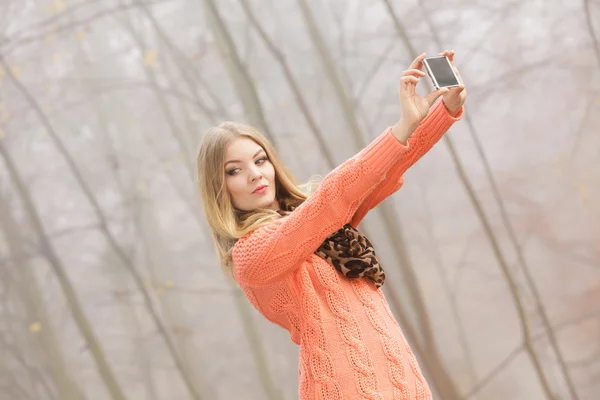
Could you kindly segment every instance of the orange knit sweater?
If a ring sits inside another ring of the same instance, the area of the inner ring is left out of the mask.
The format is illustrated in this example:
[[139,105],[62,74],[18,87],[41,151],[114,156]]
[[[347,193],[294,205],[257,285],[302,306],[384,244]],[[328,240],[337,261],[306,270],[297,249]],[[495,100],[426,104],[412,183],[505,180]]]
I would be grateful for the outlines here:
[[337,272],[331,264],[313,253],[329,235],[348,222],[356,228],[367,212],[401,187],[404,172],[430,149],[462,114],[462,109],[456,117],[451,117],[440,100],[403,146],[388,129],[357,154],[330,172],[313,194],[290,215],[251,232],[239,240],[233,250],[234,277],[251,303],[269,320],[289,331],[292,341],[300,346],[299,375],[299,400],[342,400],[368,399],[421,400],[431,399],[431,393],[414,356],[381,291],[366,279],[348,279]]

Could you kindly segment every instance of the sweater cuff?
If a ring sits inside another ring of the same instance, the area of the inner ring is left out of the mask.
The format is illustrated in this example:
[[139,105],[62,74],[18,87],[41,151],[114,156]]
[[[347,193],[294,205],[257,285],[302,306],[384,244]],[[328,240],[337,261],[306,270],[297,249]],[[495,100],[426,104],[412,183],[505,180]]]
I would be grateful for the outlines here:
[[[452,116],[444,104],[443,100],[441,100],[433,106],[428,116],[422,121],[417,130],[427,130],[423,133],[428,137],[437,137],[444,134],[455,122],[461,119],[464,113],[464,106],[461,106],[456,116]],[[420,136],[415,131],[409,139]]]
[[443,100],[444,99],[440,100],[440,103],[442,103],[446,115],[448,119],[449,119],[453,122],[455,122],[461,119],[464,113],[464,105],[462,106],[461,107],[456,115],[456,116],[453,117],[450,113],[448,109],[447,109]]
[[365,164],[366,169],[375,173],[387,173],[390,168],[397,163],[402,156],[409,151],[409,144],[403,144],[393,136],[392,127],[386,128],[386,130],[359,153],[358,158],[362,160]]

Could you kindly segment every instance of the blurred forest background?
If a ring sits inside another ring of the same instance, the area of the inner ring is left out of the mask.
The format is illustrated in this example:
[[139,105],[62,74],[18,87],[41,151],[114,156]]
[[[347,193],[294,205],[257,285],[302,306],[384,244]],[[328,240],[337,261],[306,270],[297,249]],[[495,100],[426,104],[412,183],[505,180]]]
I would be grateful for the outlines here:
[[[286,332],[263,319],[220,272],[195,185],[195,154],[204,130],[224,120],[247,121],[267,133],[299,181],[328,173],[399,119],[398,81],[416,54],[456,49],[456,63],[469,91],[465,116],[428,155],[407,173],[405,187],[370,213],[361,228],[374,243],[389,277],[384,291],[439,400],[549,399],[600,400],[600,1],[348,0],[0,0],[0,400],[209,399],[296,400],[298,351]],[[427,79],[421,79],[420,91],[427,91]]]

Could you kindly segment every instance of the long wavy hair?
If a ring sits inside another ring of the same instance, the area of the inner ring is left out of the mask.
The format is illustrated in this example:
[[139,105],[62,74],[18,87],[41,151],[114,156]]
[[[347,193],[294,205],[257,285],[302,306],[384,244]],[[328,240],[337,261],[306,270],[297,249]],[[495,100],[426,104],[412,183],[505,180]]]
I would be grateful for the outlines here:
[[232,250],[237,240],[245,235],[282,217],[275,210],[260,208],[250,211],[243,211],[235,208],[225,185],[225,171],[223,166],[226,147],[234,139],[241,136],[248,137],[264,149],[274,168],[275,174],[276,198],[281,209],[289,210],[291,206],[296,207],[306,200],[315,190],[322,178],[317,176],[312,177],[307,184],[299,184],[284,165],[269,140],[260,132],[251,126],[234,122],[225,122],[208,130],[203,137],[197,156],[197,181],[204,212],[211,231],[213,240],[221,266],[226,275],[232,277]]

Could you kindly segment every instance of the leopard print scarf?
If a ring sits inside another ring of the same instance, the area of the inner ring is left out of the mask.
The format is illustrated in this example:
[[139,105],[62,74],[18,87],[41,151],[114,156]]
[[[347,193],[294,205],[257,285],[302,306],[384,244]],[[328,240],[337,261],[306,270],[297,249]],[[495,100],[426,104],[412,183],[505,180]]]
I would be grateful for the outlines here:
[[[347,224],[326,238],[319,248],[314,253],[328,261],[341,273],[348,278],[355,278],[366,277],[374,283],[377,288],[383,285],[385,278],[385,274],[382,267],[379,263],[373,247],[369,240],[361,233],[349,224]],[[286,210],[278,210],[277,212],[283,216],[289,215],[296,207],[288,205]]]

